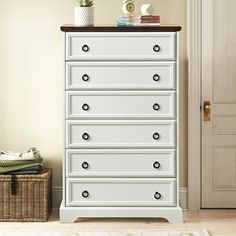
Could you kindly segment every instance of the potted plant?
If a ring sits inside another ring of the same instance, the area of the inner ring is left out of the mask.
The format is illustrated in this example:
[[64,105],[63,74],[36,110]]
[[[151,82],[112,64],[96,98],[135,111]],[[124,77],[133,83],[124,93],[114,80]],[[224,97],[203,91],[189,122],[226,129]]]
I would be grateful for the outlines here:
[[93,26],[94,24],[94,13],[93,0],[77,0],[78,4],[79,2],[79,7],[75,7],[74,17],[74,21],[75,25],[82,26]]

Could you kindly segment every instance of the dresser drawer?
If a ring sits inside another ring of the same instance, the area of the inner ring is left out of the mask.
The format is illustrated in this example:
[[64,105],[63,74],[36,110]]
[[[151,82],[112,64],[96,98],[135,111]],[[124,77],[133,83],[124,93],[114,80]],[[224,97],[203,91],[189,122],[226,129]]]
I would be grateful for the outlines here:
[[90,148],[103,147],[107,148],[120,147],[126,148],[127,147],[145,148],[168,147],[175,147],[175,121],[158,121],[153,122],[145,121],[109,121],[103,122],[105,121],[96,120],[98,121],[67,121],[66,124],[66,144],[67,148],[74,148],[78,147]]
[[175,118],[175,92],[172,91],[146,92],[141,91],[137,92],[131,91],[127,92],[123,91],[119,91],[106,92],[102,91],[90,92],[66,92],[66,100],[67,108],[66,110],[67,118],[71,119],[98,118],[106,119],[113,118],[135,118],[156,119],[160,118],[171,119]]
[[106,178],[102,179],[96,178],[84,179],[67,179],[67,190],[66,202],[67,206],[176,206],[176,193],[175,191],[176,183],[175,179],[143,179],[139,178],[133,179],[129,178],[127,179],[123,178],[121,179],[116,178],[112,179]]
[[80,90],[86,90],[103,89],[118,90],[123,89],[129,90],[136,89],[134,90],[147,89],[174,89],[176,86],[175,76],[176,74],[176,66],[175,62],[89,62],[66,62],[66,90],[74,90],[72,89]]
[[105,149],[99,150],[66,150],[66,176],[69,177],[137,177],[175,177],[176,160],[175,155],[175,150],[168,150],[162,149],[158,150],[109,150]]
[[140,33],[116,33],[67,33],[66,36],[66,60],[95,60],[99,59],[108,60],[174,60],[176,56],[176,33],[172,32],[148,33],[144,34]]

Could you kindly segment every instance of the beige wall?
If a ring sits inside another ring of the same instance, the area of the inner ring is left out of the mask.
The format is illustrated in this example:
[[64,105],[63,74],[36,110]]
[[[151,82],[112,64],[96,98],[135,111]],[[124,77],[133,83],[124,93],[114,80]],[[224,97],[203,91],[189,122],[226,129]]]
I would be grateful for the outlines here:
[[[63,61],[64,45],[64,34],[58,29],[61,24],[73,22],[73,8],[76,4],[74,0],[0,0],[0,27],[1,31],[0,36],[0,149],[9,150],[24,150],[32,146],[37,147],[45,159],[46,166],[53,167],[54,173],[54,186],[61,186],[61,167],[63,148],[63,108],[62,103],[63,99],[64,65]],[[180,114],[180,186],[187,186],[187,89],[186,35],[186,0],[161,0],[145,1],[137,0],[137,5],[146,2],[152,2],[156,9],[156,13],[161,14],[162,24],[178,24],[184,26],[180,34]],[[95,22],[98,24],[110,24],[115,23],[117,15],[121,13],[121,4],[122,0],[95,0]]]

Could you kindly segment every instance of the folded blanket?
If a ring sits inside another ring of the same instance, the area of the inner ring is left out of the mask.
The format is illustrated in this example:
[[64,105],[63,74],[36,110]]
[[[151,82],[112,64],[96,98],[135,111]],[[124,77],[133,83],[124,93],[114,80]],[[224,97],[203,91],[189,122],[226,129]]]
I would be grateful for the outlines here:
[[36,159],[30,160],[0,160],[0,167],[5,167],[18,166],[30,164],[41,164],[43,161],[43,157],[42,159],[41,157]]
[[33,166],[20,169],[20,170],[8,172],[4,174],[13,175],[13,174],[16,175],[31,174],[35,174],[39,173],[42,169],[42,166],[40,165],[35,165],[37,166]]
[[0,151],[0,161],[7,161],[24,160],[32,160],[36,159],[41,158],[41,157],[38,150],[34,147],[33,147],[28,150],[29,151],[24,152],[20,152],[4,151]]
[[23,160],[13,161],[15,160],[8,161],[10,160],[4,161],[0,160],[0,173],[5,173],[19,170],[24,168],[31,167],[39,165],[42,165],[43,159],[41,158],[36,158],[38,159],[30,160]]

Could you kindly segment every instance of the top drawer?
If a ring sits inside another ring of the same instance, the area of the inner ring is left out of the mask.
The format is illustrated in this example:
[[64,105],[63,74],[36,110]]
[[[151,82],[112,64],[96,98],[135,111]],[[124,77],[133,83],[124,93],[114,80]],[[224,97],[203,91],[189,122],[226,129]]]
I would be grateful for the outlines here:
[[108,33],[104,32],[102,33],[66,33],[66,60],[135,60],[175,60],[176,56],[176,32],[140,33],[141,32],[133,33]]

